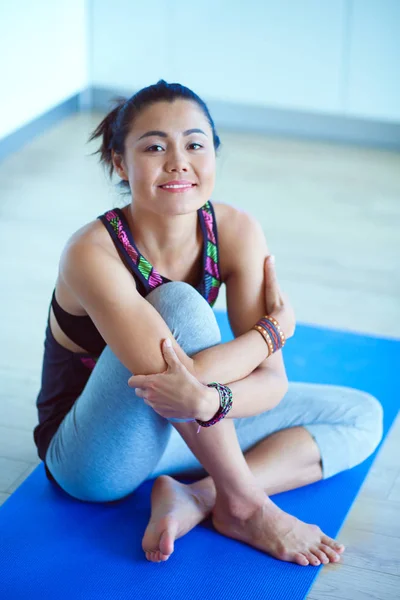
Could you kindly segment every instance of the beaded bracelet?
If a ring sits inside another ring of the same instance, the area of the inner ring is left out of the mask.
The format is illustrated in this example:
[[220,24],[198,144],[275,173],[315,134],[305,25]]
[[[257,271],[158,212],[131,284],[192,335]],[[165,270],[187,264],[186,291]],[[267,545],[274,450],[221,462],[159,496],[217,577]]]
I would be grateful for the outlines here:
[[276,351],[282,349],[286,342],[285,336],[280,327],[278,322],[274,318],[270,316],[263,316],[257,323],[253,328],[254,329],[260,332],[260,333],[264,338],[267,344],[269,350],[268,357]]
[[209,427],[215,424],[224,418],[228,413],[231,410],[233,401],[232,396],[232,392],[230,388],[224,385],[214,382],[207,385],[207,387],[212,387],[217,389],[219,394],[220,402],[220,407],[214,417],[208,421],[203,421],[196,419],[196,421],[199,425],[197,432],[199,434],[201,427]]

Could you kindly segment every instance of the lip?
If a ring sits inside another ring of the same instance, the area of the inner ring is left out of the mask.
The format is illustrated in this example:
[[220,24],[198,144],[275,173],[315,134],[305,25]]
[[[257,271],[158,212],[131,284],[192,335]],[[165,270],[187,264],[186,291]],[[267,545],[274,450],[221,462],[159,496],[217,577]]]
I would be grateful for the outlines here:
[[[158,187],[164,191],[172,193],[182,193],[194,188],[197,184],[187,180],[174,180],[167,182],[158,186]],[[163,187],[169,185],[178,185],[183,186],[185,187],[177,188],[167,188]]]
[[159,187],[165,186],[166,185],[191,185],[197,185],[193,182],[188,180],[170,180],[172,181],[165,182],[165,183],[160,185]]

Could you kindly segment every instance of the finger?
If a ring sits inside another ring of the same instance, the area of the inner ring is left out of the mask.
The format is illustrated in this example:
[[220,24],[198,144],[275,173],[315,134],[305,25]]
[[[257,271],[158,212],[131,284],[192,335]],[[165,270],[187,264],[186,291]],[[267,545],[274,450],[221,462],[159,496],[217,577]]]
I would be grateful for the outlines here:
[[181,363],[179,359],[172,346],[172,341],[168,338],[163,342],[162,349],[164,358],[166,362],[169,367],[175,367],[181,365]]
[[265,267],[267,278],[267,284],[271,287],[275,287],[280,293],[280,287],[277,279],[275,262],[275,258],[272,254],[266,258],[265,263]]
[[135,392],[136,396],[144,398],[146,397],[145,393],[146,395],[145,389],[139,388],[135,388]]
[[128,383],[129,387],[133,387],[134,388],[139,387],[143,387],[142,388],[149,384],[150,376],[142,375],[134,375],[129,378]]
[[279,304],[281,299],[281,294],[279,285],[277,280],[275,268],[275,258],[271,256],[268,256],[265,261],[265,287],[267,304],[274,306]]

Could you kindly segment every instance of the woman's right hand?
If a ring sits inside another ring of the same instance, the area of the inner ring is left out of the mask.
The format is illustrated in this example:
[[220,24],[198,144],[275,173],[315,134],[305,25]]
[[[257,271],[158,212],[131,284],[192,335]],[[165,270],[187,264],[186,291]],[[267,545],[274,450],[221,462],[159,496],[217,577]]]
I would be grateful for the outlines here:
[[294,311],[288,299],[288,296],[281,291],[277,280],[275,268],[275,260],[273,256],[269,256],[265,258],[264,269],[265,299],[266,315],[271,316],[278,322],[287,340],[294,335],[296,323]]

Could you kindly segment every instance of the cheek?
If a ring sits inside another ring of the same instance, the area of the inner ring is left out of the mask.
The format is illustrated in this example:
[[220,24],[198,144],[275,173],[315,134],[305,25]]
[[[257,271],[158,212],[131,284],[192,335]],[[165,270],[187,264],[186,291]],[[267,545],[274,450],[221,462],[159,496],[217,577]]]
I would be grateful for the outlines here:
[[132,171],[132,180],[135,186],[141,186],[145,185],[150,184],[156,179],[159,168],[157,162],[153,161],[136,159],[133,164]]
[[201,172],[203,181],[209,183],[213,183],[215,178],[215,158],[211,156],[205,156],[201,163]]

